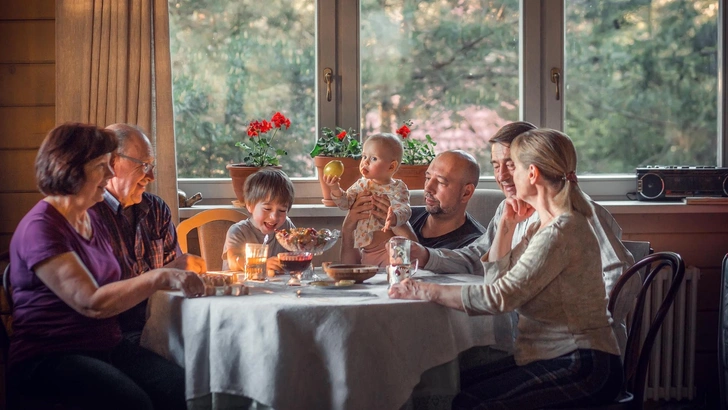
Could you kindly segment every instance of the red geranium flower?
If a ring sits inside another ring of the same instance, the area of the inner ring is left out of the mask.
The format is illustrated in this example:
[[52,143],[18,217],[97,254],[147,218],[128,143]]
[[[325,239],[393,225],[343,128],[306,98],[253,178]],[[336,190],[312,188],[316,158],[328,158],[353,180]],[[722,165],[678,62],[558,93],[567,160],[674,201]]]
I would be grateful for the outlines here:
[[276,112],[273,116],[271,120],[272,122],[275,127],[280,129],[284,124],[287,130],[289,128],[291,123],[289,119],[284,116],[279,112]]
[[347,133],[346,131],[344,131],[340,132],[337,136],[338,140],[342,140],[346,137]]
[[404,125],[395,132],[402,137],[404,139],[406,139],[412,131],[410,129],[406,124]]
[[[257,166],[259,167],[279,165],[279,156],[288,154],[285,150],[274,148],[272,142],[278,131],[284,127],[287,129],[291,126],[291,121],[279,112],[276,112],[270,120],[254,120],[249,123],[247,129],[247,133],[249,140],[249,144],[241,141],[235,144],[242,149],[244,153],[243,164],[250,166]],[[267,137],[262,135],[275,128],[271,136]]]

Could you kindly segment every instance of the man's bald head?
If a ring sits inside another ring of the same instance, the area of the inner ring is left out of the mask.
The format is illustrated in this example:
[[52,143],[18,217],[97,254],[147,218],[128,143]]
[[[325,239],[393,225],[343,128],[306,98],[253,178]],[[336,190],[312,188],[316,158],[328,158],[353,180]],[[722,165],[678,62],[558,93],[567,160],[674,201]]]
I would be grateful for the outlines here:
[[470,154],[462,150],[448,150],[437,155],[433,162],[438,161],[446,161],[453,169],[457,169],[459,175],[461,176],[463,185],[470,184],[477,186],[480,175],[480,167],[474,157]]

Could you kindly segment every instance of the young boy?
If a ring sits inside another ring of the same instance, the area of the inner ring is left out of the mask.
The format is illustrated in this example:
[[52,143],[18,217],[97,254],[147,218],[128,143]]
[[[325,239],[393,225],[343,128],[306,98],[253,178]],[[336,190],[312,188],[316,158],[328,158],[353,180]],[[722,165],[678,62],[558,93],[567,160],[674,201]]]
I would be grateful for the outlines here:
[[244,258],[244,248],[246,243],[255,243],[262,244],[267,234],[268,254],[266,269],[268,276],[273,276],[275,271],[282,271],[280,264],[276,254],[288,251],[280,245],[275,236],[275,229],[290,229],[295,227],[288,217],[295,195],[293,184],[284,172],[273,168],[264,168],[246,179],[244,187],[245,204],[250,217],[231,226],[227,233],[222,255],[223,261],[223,269],[242,270]]
[[358,222],[354,234],[355,247],[360,249],[362,263],[380,266],[388,264],[388,256],[385,243],[394,235],[391,231],[391,227],[403,225],[408,221],[411,215],[411,209],[409,205],[409,189],[402,181],[391,178],[400,166],[403,153],[403,147],[399,138],[392,134],[386,133],[371,135],[365,142],[362,149],[362,157],[359,167],[362,177],[344,192],[339,185],[339,177],[333,176],[325,176],[324,180],[331,189],[332,200],[338,205],[340,209],[348,210],[352,205],[360,193],[367,191],[374,194],[387,195],[391,203],[389,213],[384,223],[380,220],[372,216]]

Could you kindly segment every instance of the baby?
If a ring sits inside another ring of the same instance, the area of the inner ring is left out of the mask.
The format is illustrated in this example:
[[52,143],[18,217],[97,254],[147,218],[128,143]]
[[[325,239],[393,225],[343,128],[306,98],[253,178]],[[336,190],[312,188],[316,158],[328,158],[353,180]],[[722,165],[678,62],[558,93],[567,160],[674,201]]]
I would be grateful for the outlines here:
[[380,133],[370,136],[365,142],[362,149],[362,156],[359,168],[362,177],[344,192],[339,185],[340,178],[335,176],[325,176],[324,181],[331,189],[332,199],[340,209],[349,210],[359,194],[363,192],[369,192],[373,194],[387,195],[391,203],[387,219],[383,222],[371,215],[368,219],[358,221],[354,234],[355,247],[359,249],[362,255],[361,261],[365,264],[384,266],[389,261],[386,246],[386,241],[394,235],[390,228],[406,224],[411,215],[411,209],[409,205],[409,189],[402,181],[391,178],[400,166],[403,153],[403,147],[399,138],[392,134],[386,133]]
[[266,264],[267,276],[273,276],[276,271],[282,271],[277,255],[282,252],[288,252],[278,242],[275,236],[275,229],[290,229],[295,227],[288,217],[295,195],[293,184],[284,172],[273,168],[264,168],[246,179],[244,187],[245,206],[249,213],[249,218],[232,225],[227,233],[222,255],[223,261],[223,269],[242,270],[245,243],[255,243],[262,244],[267,234],[268,254]]

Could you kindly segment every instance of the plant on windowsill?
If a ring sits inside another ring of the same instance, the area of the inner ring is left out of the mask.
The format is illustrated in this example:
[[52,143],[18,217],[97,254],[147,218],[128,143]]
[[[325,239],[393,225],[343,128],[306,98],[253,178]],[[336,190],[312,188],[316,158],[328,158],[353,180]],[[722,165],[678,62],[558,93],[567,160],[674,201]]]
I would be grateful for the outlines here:
[[330,192],[330,187],[323,182],[323,169],[330,161],[339,161],[343,164],[344,172],[341,177],[340,185],[345,189],[355,182],[360,177],[359,170],[359,163],[361,156],[362,146],[357,138],[357,134],[355,130],[351,128],[347,130],[343,128],[337,127],[333,130],[324,126],[321,131],[321,136],[317,139],[316,144],[310,153],[318,172],[319,180],[322,192],[322,203],[327,206],[336,206],[331,199]]
[[247,141],[238,141],[235,145],[243,151],[243,163],[231,163],[226,166],[231,176],[234,190],[240,205],[244,207],[244,198],[243,189],[244,183],[248,176],[256,172],[261,168],[270,166],[279,167],[281,155],[288,155],[285,150],[273,146],[273,142],[280,130],[289,128],[291,124],[290,120],[277,111],[269,121],[265,120],[256,120],[249,122],[247,130]]
[[415,139],[410,137],[413,120],[408,120],[395,132],[402,138],[403,150],[403,156],[401,166],[395,174],[394,178],[402,180],[410,189],[424,189],[425,178],[425,174],[430,163],[436,155],[434,149],[436,143],[429,134],[425,135],[425,140]]

